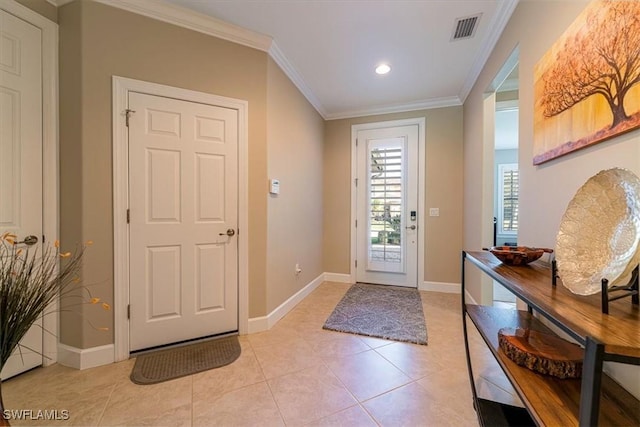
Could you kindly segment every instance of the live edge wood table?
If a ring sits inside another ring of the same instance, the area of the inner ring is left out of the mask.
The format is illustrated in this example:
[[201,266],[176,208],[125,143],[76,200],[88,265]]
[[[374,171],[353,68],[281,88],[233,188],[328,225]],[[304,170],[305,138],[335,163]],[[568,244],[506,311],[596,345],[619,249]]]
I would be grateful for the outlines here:
[[[510,266],[502,263],[487,251],[462,251],[462,307],[465,348],[474,404],[480,424],[484,426],[512,425],[567,426],[593,426],[597,425],[640,426],[640,402],[603,372],[603,361],[611,361],[640,366],[640,313],[637,305],[633,306],[629,298],[610,303],[609,314],[602,314],[600,295],[582,296],[573,294],[558,280],[555,288],[551,282],[551,271],[548,264],[537,261],[525,266]],[[584,347],[582,379],[561,379],[537,373],[513,363],[499,348],[498,331],[502,328],[526,328],[549,333],[553,332],[540,321],[540,317],[545,318]],[[467,318],[471,320],[490,349],[526,408],[519,408],[480,398],[477,394],[474,380],[468,339]],[[465,269],[472,265],[478,268],[529,305],[527,311],[504,309],[465,303]]]

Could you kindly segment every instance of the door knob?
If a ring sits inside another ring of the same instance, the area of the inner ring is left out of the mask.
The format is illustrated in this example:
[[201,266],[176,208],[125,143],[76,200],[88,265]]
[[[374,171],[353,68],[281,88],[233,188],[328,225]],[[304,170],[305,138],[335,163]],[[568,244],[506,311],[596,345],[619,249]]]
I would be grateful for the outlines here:
[[230,229],[227,230],[226,233],[220,233],[218,234],[222,236],[226,234],[227,236],[231,237],[235,235],[235,230],[230,228]]
[[416,225],[413,225],[405,227],[407,229],[415,230],[417,228]]
[[38,241],[38,237],[34,235],[29,235],[24,238],[24,240],[16,242],[16,244],[25,244],[29,246],[35,245]]

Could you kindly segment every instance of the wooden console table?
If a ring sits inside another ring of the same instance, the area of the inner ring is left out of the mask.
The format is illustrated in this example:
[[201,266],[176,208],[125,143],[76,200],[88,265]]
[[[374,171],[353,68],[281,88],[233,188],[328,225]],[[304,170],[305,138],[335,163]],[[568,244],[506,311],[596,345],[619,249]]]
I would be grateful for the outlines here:
[[[551,270],[547,264],[537,261],[526,266],[510,266],[502,263],[490,253],[485,251],[462,252],[462,307],[465,348],[474,404],[480,424],[484,426],[509,425],[572,426],[616,425],[621,426],[640,426],[640,402],[603,372],[603,361],[640,365],[640,310],[627,299],[610,303],[610,314],[602,314],[600,295],[582,296],[573,294],[559,282],[554,288],[551,283]],[[545,318],[584,347],[582,379],[560,379],[536,373],[511,361],[500,349],[498,343],[498,329],[503,328],[527,328],[547,332],[552,331],[540,321],[539,317]],[[477,395],[473,373],[467,331],[467,317],[471,320],[490,349],[524,404],[524,409],[482,399]],[[465,265],[474,265],[526,303],[528,311],[502,309],[472,304],[465,302]]]

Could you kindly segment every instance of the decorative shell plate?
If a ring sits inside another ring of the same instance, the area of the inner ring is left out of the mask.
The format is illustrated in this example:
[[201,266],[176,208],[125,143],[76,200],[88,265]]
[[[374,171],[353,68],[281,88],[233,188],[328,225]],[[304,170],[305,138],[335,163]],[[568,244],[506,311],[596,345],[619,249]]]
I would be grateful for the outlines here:
[[615,168],[602,171],[589,179],[577,192],[569,204],[562,219],[557,237],[555,250],[558,270],[563,285],[575,294],[590,295],[601,291],[601,279],[607,278],[610,286],[628,281],[634,268],[640,260],[640,178],[626,169]]

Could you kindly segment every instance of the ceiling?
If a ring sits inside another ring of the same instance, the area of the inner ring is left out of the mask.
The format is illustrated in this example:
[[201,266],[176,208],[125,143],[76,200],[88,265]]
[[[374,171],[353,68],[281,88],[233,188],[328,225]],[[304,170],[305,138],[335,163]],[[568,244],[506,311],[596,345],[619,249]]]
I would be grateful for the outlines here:
[[[177,16],[179,25],[188,18],[199,30],[208,19],[219,27],[224,26],[222,37],[267,51],[325,119],[331,119],[446,106],[462,105],[519,0],[152,0],[109,0],[109,4],[134,9],[149,4],[145,13],[171,22],[171,15]],[[452,41],[456,19],[480,14],[473,37]],[[382,61],[393,67],[389,74],[382,76],[375,74],[374,69]]]

